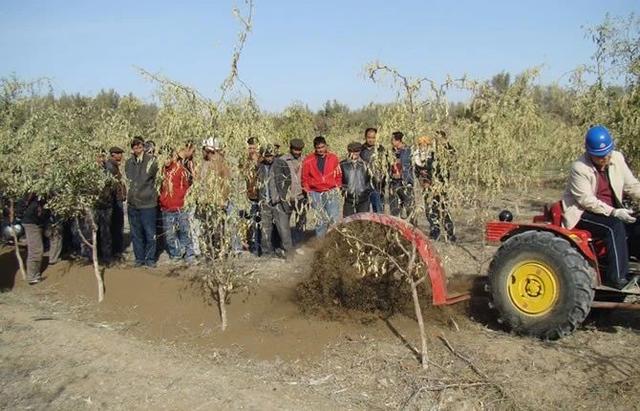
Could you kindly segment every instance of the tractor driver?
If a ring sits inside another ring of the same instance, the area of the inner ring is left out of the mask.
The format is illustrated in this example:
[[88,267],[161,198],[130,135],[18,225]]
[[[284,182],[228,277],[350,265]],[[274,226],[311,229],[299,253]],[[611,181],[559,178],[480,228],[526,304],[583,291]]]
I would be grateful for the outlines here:
[[622,153],[614,150],[614,142],[607,128],[601,125],[591,126],[585,136],[585,152],[572,166],[569,179],[563,197],[563,227],[570,229],[576,228],[590,231],[595,238],[603,239],[607,250],[605,280],[609,285],[619,289],[637,288],[637,277],[629,278],[629,250],[638,258],[640,251],[640,223],[629,209],[622,206],[623,193],[635,200],[640,200],[640,184],[629,168]]

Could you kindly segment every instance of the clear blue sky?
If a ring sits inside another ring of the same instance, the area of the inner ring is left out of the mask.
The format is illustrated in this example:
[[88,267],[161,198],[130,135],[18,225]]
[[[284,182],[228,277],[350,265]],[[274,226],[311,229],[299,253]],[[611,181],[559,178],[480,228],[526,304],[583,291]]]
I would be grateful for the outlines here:
[[[364,64],[377,59],[395,66],[405,73],[443,79],[447,73],[457,76],[466,73],[475,78],[487,78],[502,70],[514,73],[535,65],[545,64],[541,80],[546,83],[556,81],[566,72],[587,61],[594,47],[585,36],[584,27],[600,23],[607,12],[617,17],[640,12],[640,0],[582,1],[455,1],[385,0],[353,1],[256,0],[254,28],[240,62],[241,77],[253,88],[262,107],[273,111],[281,109],[293,101],[302,101],[317,109],[326,100],[334,98],[355,107],[374,101],[389,101],[390,91],[364,80],[363,71]],[[231,53],[239,26],[230,12],[235,2],[230,0],[186,1],[157,1],[0,0],[0,76],[16,73],[20,78],[51,77],[57,92],[94,93],[105,87],[150,98],[154,86],[141,78],[134,66],[160,73],[197,88],[206,95],[216,96],[217,88],[228,72]]]

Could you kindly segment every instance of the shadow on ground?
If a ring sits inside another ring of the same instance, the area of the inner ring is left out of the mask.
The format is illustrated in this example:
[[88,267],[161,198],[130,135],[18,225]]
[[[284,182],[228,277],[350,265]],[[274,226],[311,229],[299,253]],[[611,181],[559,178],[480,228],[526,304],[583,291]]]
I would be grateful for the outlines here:
[[[19,265],[15,255],[15,252],[12,245],[11,247],[5,247],[0,250],[0,291],[9,291],[13,289],[16,283],[16,279],[19,275]],[[21,250],[22,258],[26,263],[26,250]]]
[[498,331],[505,331],[505,327],[498,323],[496,311],[490,308],[490,295],[486,288],[488,284],[488,277],[484,276],[478,276],[473,279],[470,290],[471,296],[467,306],[467,315],[473,320],[480,323],[490,329]]
[[[636,333],[640,334],[640,310],[610,309],[592,309],[589,315],[583,324],[583,327],[593,327],[598,331],[610,333],[618,333],[620,328],[624,328],[629,329]],[[474,279],[471,290],[471,298],[467,307],[467,313],[471,319],[480,323],[490,329],[498,331],[508,331],[504,326],[498,323],[496,311],[490,308],[490,296],[485,287],[488,279],[484,276],[479,276]]]

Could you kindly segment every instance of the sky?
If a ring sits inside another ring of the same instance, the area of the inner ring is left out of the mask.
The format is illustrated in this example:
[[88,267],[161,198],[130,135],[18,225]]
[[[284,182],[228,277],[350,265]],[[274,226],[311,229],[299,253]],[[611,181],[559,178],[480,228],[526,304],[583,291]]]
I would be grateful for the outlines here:
[[[606,14],[622,16],[640,12],[640,0],[620,0],[514,1],[344,0],[255,0],[254,24],[241,57],[239,67],[240,76],[253,90],[261,107],[270,111],[279,111],[293,102],[303,102],[313,109],[320,108],[325,101],[335,99],[355,108],[371,102],[386,102],[394,97],[389,87],[371,83],[364,74],[364,65],[376,60],[395,67],[405,75],[427,77],[441,81],[449,74],[456,77],[466,74],[475,79],[486,79],[503,70],[515,74],[527,68],[542,65],[541,83],[548,84],[566,79],[566,73],[589,61],[595,47],[585,35],[586,28],[602,22]],[[242,5],[242,0],[176,1],[0,0],[0,78],[14,73],[22,79],[51,78],[55,92],[94,94],[104,88],[151,99],[156,86],[142,77],[136,67],[160,74],[195,88],[211,98],[219,97],[219,86],[229,73],[231,57],[240,26],[231,12],[235,4]]]

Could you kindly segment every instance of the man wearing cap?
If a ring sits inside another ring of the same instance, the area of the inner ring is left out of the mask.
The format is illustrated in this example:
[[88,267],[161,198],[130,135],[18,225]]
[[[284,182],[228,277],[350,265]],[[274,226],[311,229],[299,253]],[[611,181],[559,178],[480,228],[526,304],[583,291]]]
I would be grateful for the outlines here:
[[131,232],[131,237],[135,259],[135,266],[155,267],[156,249],[156,232],[158,195],[155,185],[155,180],[158,169],[157,160],[144,152],[144,141],[139,137],[135,137],[131,142],[132,156],[125,162],[125,173],[129,186],[127,197],[128,204],[127,211]]
[[206,200],[206,204],[202,204],[205,209],[213,206],[226,214],[223,223],[223,227],[217,233],[208,233],[217,236],[224,232],[228,232],[230,237],[230,245],[233,252],[238,254],[242,252],[242,240],[237,225],[237,218],[238,214],[231,199],[231,183],[232,173],[227,159],[224,152],[221,140],[216,137],[209,137],[204,140],[202,145],[203,155],[203,159],[198,170],[197,177],[199,189],[206,196],[201,198]]
[[370,195],[371,208],[374,213],[384,213],[384,194],[387,178],[386,174],[388,162],[387,152],[383,145],[377,143],[377,128],[369,127],[364,131],[365,141],[360,154],[367,166],[372,180],[373,189]]
[[365,162],[360,156],[362,148],[362,144],[358,142],[353,142],[348,145],[348,157],[340,163],[342,175],[342,190],[344,197],[343,218],[356,213],[368,212],[370,207],[370,194],[373,188],[371,184],[370,176]]
[[230,194],[230,188],[229,184],[231,176],[231,172],[228,165],[221,146],[220,139],[211,137],[204,140],[202,145],[203,159],[198,170],[197,177],[201,185],[208,190],[213,192],[213,203],[222,209],[226,209],[228,205]]
[[262,160],[258,168],[257,176],[260,204],[262,235],[262,249],[264,254],[269,255],[274,254],[274,247],[271,241],[272,237],[272,231],[274,224],[280,237],[282,247],[287,254],[293,250],[289,223],[291,211],[288,196],[291,183],[291,173],[288,165],[283,159],[275,157],[275,147],[267,144],[261,151]]
[[292,239],[295,245],[302,242],[306,221],[307,198],[302,186],[302,152],[304,148],[304,143],[301,139],[295,138],[289,142],[289,153],[282,157],[289,167],[291,176],[291,184],[289,192],[289,200],[291,207],[293,216],[294,224],[292,231]]
[[609,285],[619,289],[637,288],[637,278],[629,278],[629,256],[630,252],[640,258],[640,226],[632,210],[625,209],[622,204],[623,194],[640,201],[640,184],[627,165],[622,153],[614,150],[614,142],[608,130],[604,126],[598,125],[590,128],[585,135],[585,152],[572,166],[568,183],[562,199],[563,211],[563,226],[569,229],[576,228],[587,230],[604,241],[608,252],[607,257],[605,280]]
[[124,202],[126,199],[126,188],[123,179],[121,168],[124,150],[119,147],[115,146],[109,149],[110,157],[105,165],[106,169],[112,174],[115,179],[111,221],[111,245],[114,259],[119,259],[124,251],[124,238],[123,234],[124,228]]
[[314,152],[309,155],[304,159],[302,167],[302,185],[304,190],[309,196],[310,205],[316,211],[316,235],[322,238],[326,233],[329,226],[337,222],[339,218],[339,206],[340,192],[339,190],[342,186],[342,175],[338,158],[335,154],[328,151],[326,141],[323,136],[318,136],[313,140],[314,148]]

